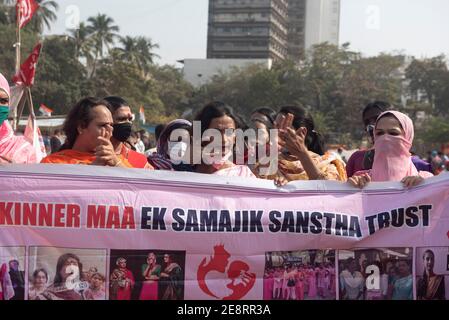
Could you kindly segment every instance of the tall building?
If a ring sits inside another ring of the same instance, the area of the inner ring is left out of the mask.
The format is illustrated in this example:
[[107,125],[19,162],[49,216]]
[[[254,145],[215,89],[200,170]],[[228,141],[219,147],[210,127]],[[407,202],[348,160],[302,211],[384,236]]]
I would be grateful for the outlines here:
[[338,46],[339,42],[340,16],[340,0],[307,0],[306,8],[305,41],[305,48],[306,50],[316,44],[327,42]]
[[262,59],[283,60],[287,58],[298,60],[306,50],[316,44],[327,42],[338,45],[339,41],[340,13],[340,0],[209,0],[209,17],[207,58],[212,59]]
[[284,60],[287,56],[287,0],[209,0],[209,13],[208,44],[207,57],[217,59],[261,59]]
[[288,55],[290,59],[297,60],[304,53],[305,45],[306,23],[306,16],[307,0],[288,0]]

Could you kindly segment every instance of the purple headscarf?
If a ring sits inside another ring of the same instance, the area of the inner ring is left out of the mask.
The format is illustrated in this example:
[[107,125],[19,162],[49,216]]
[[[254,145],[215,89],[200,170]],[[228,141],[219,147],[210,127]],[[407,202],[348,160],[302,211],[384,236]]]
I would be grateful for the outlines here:
[[193,125],[190,121],[182,119],[178,119],[169,123],[162,132],[157,143],[157,152],[149,156],[148,160],[153,167],[158,170],[173,170],[172,162],[170,161],[170,157],[168,153],[168,145],[170,138],[170,134],[175,130],[187,126],[191,127]]

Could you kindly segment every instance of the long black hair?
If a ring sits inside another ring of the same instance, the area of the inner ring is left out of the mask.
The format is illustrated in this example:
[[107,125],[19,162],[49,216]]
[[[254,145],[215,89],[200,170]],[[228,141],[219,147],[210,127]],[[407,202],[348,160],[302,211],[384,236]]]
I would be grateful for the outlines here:
[[[251,115],[251,122],[259,122],[263,124],[267,129],[268,130],[273,129],[275,126],[275,122],[277,114],[277,112],[270,108],[266,107],[262,107],[253,111]],[[254,116],[258,114],[263,116],[258,116],[256,117]]]
[[384,112],[390,109],[391,109],[391,105],[389,102],[381,101],[376,101],[369,103],[364,109],[362,115],[363,119],[365,119],[365,116],[368,111],[373,110],[377,110],[379,113],[379,115]]
[[195,121],[201,121],[201,134],[208,130],[213,119],[219,118],[227,116],[233,119],[237,130],[246,126],[242,123],[242,119],[234,113],[234,111],[232,107],[222,102],[218,101],[215,101],[208,104],[199,112],[195,118]]
[[63,131],[65,132],[67,139],[61,150],[72,149],[79,135],[78,127],[87,128],[92,119],[91,111],[95,108],[99,106],[106,106],[110,111],[112,107],[110,105],[107,101],[91,97],[87,97],[79,101],[70,111],[67,116],[63,126]]
[[56,273],[53,285],[55,286],[53,287],[58,287],[63,285],[63,280],[61,274],[60,275],[62,268],[63,268],[66,261],[71,258],[77,261],[79,270],[79,275],[81,278],[82,272],[82,264],[80,261],[79,257],[76,255],[71,253],[67,253],[59,257],[56,268]]
[[[419,284],[418,283],[417,294],[418,298],[424,298],[427,292],[428,282],[429,281],[426,269],[424,269],[423,276],[423,277]],[[423,261],[427,254],[429,254],[433,256],[434,259],[435,257],[435,255],[433,251],[429,249],[430,250],[426,250],[423,254]]]
[[317,132],[315,130],[315,124],[312,115],[302,107],[296,106],[285,106],[280,108],[279,114],[285,115],[290,114],[294,115],[293,126],[295,130],[297,130],[302,127],[307,128],[306,145],[309,150],[319,155],[324,155],[324,145],[322,136]]

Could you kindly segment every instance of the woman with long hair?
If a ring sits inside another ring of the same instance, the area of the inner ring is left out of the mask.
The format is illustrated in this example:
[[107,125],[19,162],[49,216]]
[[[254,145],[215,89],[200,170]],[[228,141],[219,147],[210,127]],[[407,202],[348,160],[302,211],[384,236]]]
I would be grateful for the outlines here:
[[183,299],[183,273],[181,268],[178,263],[174,262],[172,255],[168,254],[164,254],[164,259],[165,267],[163,271],[160,275],[160,280],[162,280],[162,300],[179,300]]
[[202,148],[202,155],[201,164],[196,165],[196,172],[206,174],[211,174],[223,176],[242,177],[255,177],[249,168],[244,164],[236,165],[231,159],[236,156],[236,130],[243,128],[240,117],[236,115],[231,107],[222,102],[216,101],[205,106],[197,115],[195,120],[201,123]]
[[57,261],[55,278],[52,285],[46,289],[43,293],[37,296],[35,300],[84,300],[84,296],[75,290],[76,286],[81,282],[81,276],[83,272],[83,266],[78,256],[72,253],[68,253],[60,256]]
[[426,250],[423,255],[423,260],[424,270],[422,279],[418,280],[417,291],[417,296],[418,300],[446,300],[445,287],[445,279],[443,275],[439,275],[435,274],[434,270],[435,262],[435,253],[431,250]]

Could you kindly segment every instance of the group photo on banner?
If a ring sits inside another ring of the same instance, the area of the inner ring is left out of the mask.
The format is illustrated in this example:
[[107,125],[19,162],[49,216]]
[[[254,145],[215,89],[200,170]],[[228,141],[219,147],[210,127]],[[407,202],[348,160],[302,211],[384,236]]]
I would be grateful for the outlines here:
[[[421,59],[396,51],[369,56],[338,40],[338,31],[325,32],[331,39],[312,40],[315,29],[336,27],[350,9],[337,0],[303,0],[271,0],[259,5],[211,0],[201,10],[209,14],[207,59],[175,59],[182,69],[165,61],[166,49],[145,35],[123,35],[117,22],[107,14],[91,15],[91,9],[62,1],[0,0],[0,300],[219,301],[298,301],[449,300],[449,71],[446,54]],[[57,35],[51,28],[65,11],[65,29]],[[171,10],[182,14],[185,2],[169,4],[182,10]],[[304,29],[300,46],[291,42]],[[304,16],[305,26],[296,25],[298,16]],[[128,19],[140,14],[130,7]],[[105,12],[118,4],[113,0]],[[311,20],[323,26],[310,27]]]

